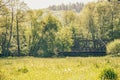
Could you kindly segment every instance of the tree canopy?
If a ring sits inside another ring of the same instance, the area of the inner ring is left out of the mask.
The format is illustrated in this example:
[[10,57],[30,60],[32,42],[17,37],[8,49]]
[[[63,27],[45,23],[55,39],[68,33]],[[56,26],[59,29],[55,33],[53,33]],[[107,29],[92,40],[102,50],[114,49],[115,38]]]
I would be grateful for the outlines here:
[[[37,10],[31,9],[25,3],[20,0],[0,0],[0,50],[0,54],[4,56],[20,56],[24,55],[37,56],[51,56],[56,54],[60,52],[71,51],[73,51],[73,46],[74,48],[77,43],[77,46],[81,46],[81,44],[83,43],[79,44],[77,42],[82,39],[87,40],[99,40],[103,42],[104,44],[104,40],[112,41],[112,40],[120,38],[120,5],[118,1],[116,0],[112,1],[107,1],[103,0],[96,2],[92,2],[85,5],[81,3],[80,3],[65,5],[64,4],[56,6],[54,5],[46,9],[41,9]],[[87,45],[91,47],[95,47],[95,43],[93,42],[94,43],[86,44]]]

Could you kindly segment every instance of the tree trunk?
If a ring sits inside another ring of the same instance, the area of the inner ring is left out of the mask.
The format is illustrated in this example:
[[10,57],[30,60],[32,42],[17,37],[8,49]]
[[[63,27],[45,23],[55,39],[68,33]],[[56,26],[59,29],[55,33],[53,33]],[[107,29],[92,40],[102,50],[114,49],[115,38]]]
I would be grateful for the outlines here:
[[17,20],[16,24],[17,22],[16,26],[17,36],[17,48],[18,56],[20,56],[20,46],[19,33],[19,26],[18,17],[16,15],[16,22]]
[[6,55],[8,55],[10,44],[12,36],[12,31],[14,19],[14,12],[12,7],[12,12],[11,17],[12,15],[11,22],[10,31],[10,35],[7,45],[7,50]]

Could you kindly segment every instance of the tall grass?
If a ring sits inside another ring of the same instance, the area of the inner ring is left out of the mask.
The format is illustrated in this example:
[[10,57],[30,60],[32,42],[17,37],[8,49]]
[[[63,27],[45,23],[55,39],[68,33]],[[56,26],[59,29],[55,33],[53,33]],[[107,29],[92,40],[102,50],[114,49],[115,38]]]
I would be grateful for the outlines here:
[[0,80],[2,80],[2,78],[4,78],[3,80],[100,80],[99,78],[101,71],[102,71],[106,68],[113,68],[118,75],[119,80],[120,78],[120,58],[118,57],[90,57],[82,58],[78,57],[72,58],[66,57],[68,58],[39,58],[27,57],[24,57],[20,58],[0,58]]

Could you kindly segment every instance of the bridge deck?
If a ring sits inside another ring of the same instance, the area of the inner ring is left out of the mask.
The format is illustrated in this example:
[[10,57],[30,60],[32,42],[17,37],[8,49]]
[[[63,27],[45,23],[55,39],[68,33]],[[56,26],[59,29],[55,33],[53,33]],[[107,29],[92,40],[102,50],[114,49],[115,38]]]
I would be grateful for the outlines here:
[[106,52],[61,52],[57,55],[62,56],[74,56],[72,57],[79,56],[84,56],[82,57],[86,56],[84,57],[91,56],[105,56],[106,54]]

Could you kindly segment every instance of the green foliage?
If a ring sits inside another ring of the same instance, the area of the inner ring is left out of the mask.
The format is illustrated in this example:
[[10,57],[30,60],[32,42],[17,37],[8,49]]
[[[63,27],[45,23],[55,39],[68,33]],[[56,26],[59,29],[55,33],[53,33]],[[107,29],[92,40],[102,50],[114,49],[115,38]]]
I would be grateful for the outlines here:
[[107,68],[109,69],[105,69],[101,72],[100,79],[103,80],[118,80],[117,75],[113,69]]
[[107,47],[107,54],[118,55],[120,52],[120,40],[118,39],[116,40],[115,40],[107,44],[106,49]]
[[61,26],[61,25],[60,21],[53,16],[51,15],[49,15],[45,17],[43,21],[44,25],[43,23],[42,34],[42,41],[43,41],[45,42],[41,44],[43,44],[42,49],[44,50],[45,54],[49,54],[47,53],[53,54],[54,52],[54,50],[56,46],[55,40],[56,36],[56,34]]
[[[83,4],[76,3],[77,7],[75,5],[71,5],[71,4],[68,6],[63,4],[58,6],[50,6],[54,9],[65,9],[69,11],[61,11],[41,10],[34,10],[28,9],[27,5],[19,0],[11,0],[10,2],[7,0],[3,0],[1,1],[0,2],[0,39],[0,50],[1,54],[3,54],[7,56],[10,55],[14,56],[18,54],[19,52],[21,55],[44,56],[51,56],[56,53],[62,51],[71,51],[71,47],[76,45],[77,40],[83,39],[92,40],[101,40],[104,44],[104,40],[119,39],[120,37],[120,14],[119,16],[120,11],[120,9],[119,11],[120,6],[116,0],[109,2],[102,0],[104,1],[99,1],[95,3],[91,2],[91,3],[86,4],[80,13],[76,13],[78,12],[71,10],[69,10],[74,8],[79,12],[80,4],[83,8]],[[115,48],[118,50],[113,50],[109,53],[109,51],[108,50],[108,54],[118,54],[119,53],[119,49]],[[94,45],[87,44],[87,47],[95,47],[95,43]],[[77,45],[82,47],[81,44]],[[5,5],[3,7],[2,3],[3,4]],[[18,6],[20,7],[15,7]]]
[[57,47],[59,52],[70,51],[71,51],[71,47],[73,46],[72,31],[71,30],[69,27],[63,27],[62,29],[57,32],[56,37],[56,42],[58,47]]
[[75,12],[71,11],[64,11],[63,16],[64,24],[68,26],[69,26],[75,22],[76,16]]
[[25,67],[18,69],[18,72],[25,73],[27,73],[29,70]]
[[48,14],[43,20],[43,24],[44,22],[43,27],[43,33],[50,32],[50,31],[54,32],[58,31],[58,30],[60,26],[60,21],[54,16],[50,14]]
[[30,45],[30,53],[31,53],[36,56],[48,57],[49,55],[49,57],[53,55],[54,53],[54,51],[56,47],[56,41],[55,43],[56,34],[61,26],[61,22],[54,16],[50,14],[49,14],[45,16],[44,16],[38,24],[38,27],[37,25],[33,26],[35,27],[32,31],[32,38],[33,40],[31,41],[32,45]]

